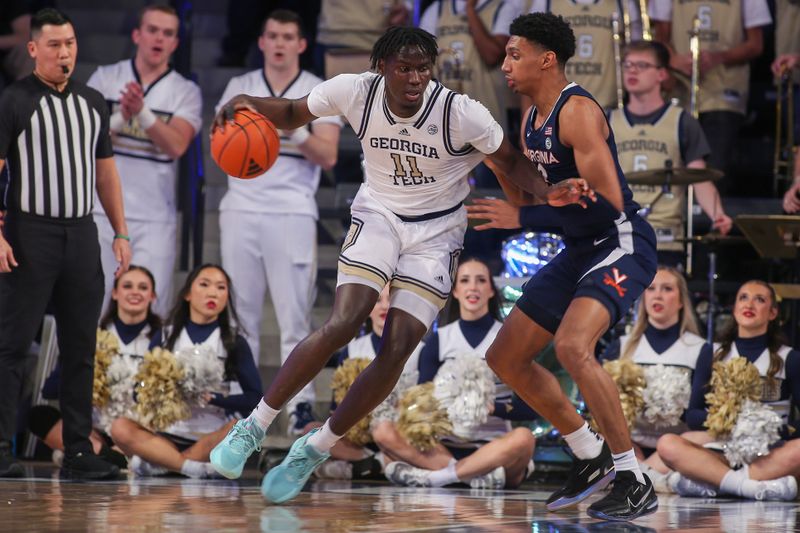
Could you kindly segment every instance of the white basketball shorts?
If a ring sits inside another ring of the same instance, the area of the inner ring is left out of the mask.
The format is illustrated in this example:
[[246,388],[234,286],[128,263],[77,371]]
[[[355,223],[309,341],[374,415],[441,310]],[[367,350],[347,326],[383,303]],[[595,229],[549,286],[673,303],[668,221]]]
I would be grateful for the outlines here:
[[425,220],[407,222],[374,199],[366,185],[362,185],[351,206],[351,225],[339,255],[337,285],[356,283],[369,286],[380,292],[387,283],[391,283],[391,306],[410,313],[429,327],[449,297],[467,225],[466,210],[462,205],[446,214]]

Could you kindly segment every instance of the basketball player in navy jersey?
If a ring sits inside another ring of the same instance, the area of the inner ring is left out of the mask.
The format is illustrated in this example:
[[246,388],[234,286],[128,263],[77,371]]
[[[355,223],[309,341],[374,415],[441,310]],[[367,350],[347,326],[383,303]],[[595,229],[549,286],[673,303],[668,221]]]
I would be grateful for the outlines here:
[[[531,208],[546,225],[561,225],[567,247],[525,285],[524,292],[487,353],[487,362],[532,408],[552,422],[564,436],[574,455],[573,469],[567,483],[546,501],[550,511],[574,505],[614,480],[614,490],[588,507],[589,516],[609,520],[630,520],[657,510],[657,499],[650,480],[639,469],[615,385],[594,357],[597,340],[624,315],[656,274],[655,236],[651,227],[636,214],[639,206],[634,202],[618,162],[613,134],[600,106],[588,92],[565,78],[564,65],[575,52],[575,36],[565,19],[545,12],[520,16],[512,23],[503,68],[510,87],[534,101],[521,128],[525,153],[548,183],[555,184],[572,177],[582,177],[596,192],[597,200],[586,209],[540,205]],[[559,361],[574,379],[608,443],[591,431],[564,394],[554,376],[533,360],[549,341],[554,341]],[[499,176],[509,198],[520,204],[525,198],[508,193],[508,177]],[[485,218],[479,207],[471,213],[474,218]]]

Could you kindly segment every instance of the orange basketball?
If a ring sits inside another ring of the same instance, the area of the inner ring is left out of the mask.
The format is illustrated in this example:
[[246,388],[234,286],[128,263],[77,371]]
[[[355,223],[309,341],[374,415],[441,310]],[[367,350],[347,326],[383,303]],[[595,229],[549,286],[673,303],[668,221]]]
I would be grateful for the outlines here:
[[280,138],[277,130],[270,120],[263,115],[246,110],[239,110],[235,112],[233,122],[227,122],[224,131],[218,128],[213,131],[211,138],[211,155],[218,166],[227,174],[234,177],[245,179],[250,179],[259,176],[268,170],[274,163],[278,156],[280,147]]

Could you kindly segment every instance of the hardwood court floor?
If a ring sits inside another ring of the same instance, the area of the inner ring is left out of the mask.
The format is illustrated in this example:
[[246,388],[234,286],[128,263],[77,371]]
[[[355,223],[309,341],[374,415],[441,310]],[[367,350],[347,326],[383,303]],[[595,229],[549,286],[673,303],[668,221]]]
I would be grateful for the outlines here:
[[135,531],[148,532],[163,531],[364,532],[437,531],[460,532],[524,532],[539,533],[608,531],[615,532],[687,531],[766,532],[798,531],[798,503],[745,501],[729,499],[693,499],[661,495],[658,512],[629,524],[594,521],[585,515],[586,503],[573,510],[556,514],[545,511],[544,502],[553,487],[529,483],[522,490],[502,491],[459,489],[415,489],[394,487],[390,485],[324,481],[313,482],[295,500],[280,506],[266,505],[259,492],[259,481],[255,474],[237,482],[219,480],[201,481],[173,477],[123,480],[111,482],[79,483],[59,481],[56,470],[40,465],[28,468],[29,477],[21,480],[0,480],[0,531]]

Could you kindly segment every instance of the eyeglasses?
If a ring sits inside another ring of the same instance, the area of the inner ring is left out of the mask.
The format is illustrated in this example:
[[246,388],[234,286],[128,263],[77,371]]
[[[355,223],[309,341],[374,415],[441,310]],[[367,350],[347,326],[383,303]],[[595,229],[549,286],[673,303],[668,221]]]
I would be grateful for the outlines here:
[[635,62],[631,61],[625,61],[621,63],[624,70],[632,70],[639,71],[646,70],[652,68],[662,68],[658,65],[657,65],[643,61],[639,61]]

